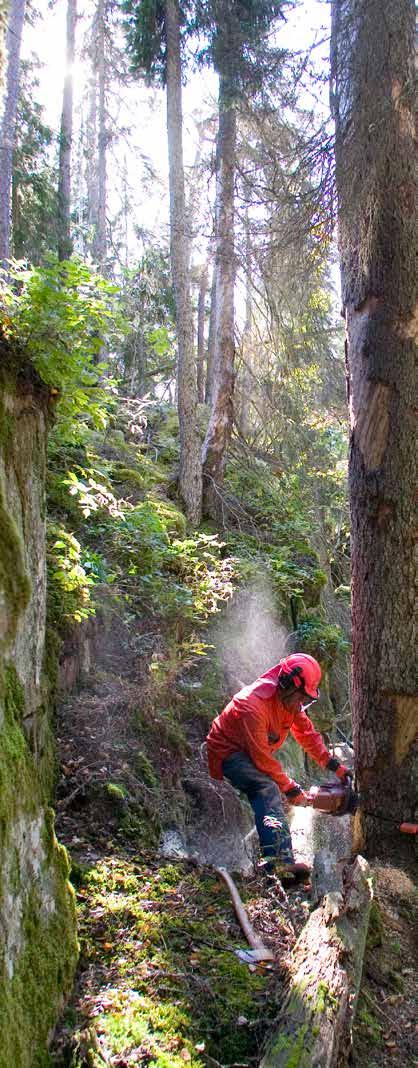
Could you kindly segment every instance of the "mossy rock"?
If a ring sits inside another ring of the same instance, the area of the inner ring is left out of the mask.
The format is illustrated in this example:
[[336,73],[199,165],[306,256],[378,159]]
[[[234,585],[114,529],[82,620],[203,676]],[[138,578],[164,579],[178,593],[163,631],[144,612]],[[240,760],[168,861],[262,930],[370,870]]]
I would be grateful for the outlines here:
[[187,521],[184,515],[168,498],[162,497],[158,497],[154,495],[148,495],[147,500],[151,503],[158,516],[162,520],[167,531],[171,534],[177,534],[179,538],[185,538],[187,531]]
[[121,464],[116,463],[113,465],[112,476],[112,482],[116,484],[122,483],[131,484],[138,488],[143,488],[146,483],[144,478],[140,471],[134,468],[127,467]]

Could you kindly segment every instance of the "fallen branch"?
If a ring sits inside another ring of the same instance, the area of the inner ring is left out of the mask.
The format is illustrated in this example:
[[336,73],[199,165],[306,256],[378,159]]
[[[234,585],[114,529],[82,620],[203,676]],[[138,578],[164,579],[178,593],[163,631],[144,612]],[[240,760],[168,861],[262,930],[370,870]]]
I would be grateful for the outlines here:
[[265,947],[260,937],[255,931],[250,922],[236,886],[232,878],[225,868],[217,867],[215,870],[224,881],[230,893],[236,915],[240,925],[250,946],[252,947],[252,953],[247,955],[250,961],[274,960],[274,956],[271,950]]

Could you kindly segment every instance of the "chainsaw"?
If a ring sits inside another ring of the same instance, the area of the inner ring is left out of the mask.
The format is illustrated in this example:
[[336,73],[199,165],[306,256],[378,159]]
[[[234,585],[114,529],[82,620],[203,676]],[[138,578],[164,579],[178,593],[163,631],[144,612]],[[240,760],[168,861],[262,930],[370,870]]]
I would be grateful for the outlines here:
[[[359,796],[350,782],[342,783],[324,783],[318,786],[312,786],[307,793],[308,803],[314,809],[325,814],[336,816],[350,815],[355,813],[360,802]],[[402,833],[413,834],[418,834],[418,824],[410,822],[403,822],[397,827]],[[397,824],[396,820],[381,815],[374,818]]]
[[348,814],[354,814],[359,804],[359,798],[351,783],[333,783],[324,783],[318,786],[312,786],[307,793],[308,803],[314,809],[329,815],[340,816]]

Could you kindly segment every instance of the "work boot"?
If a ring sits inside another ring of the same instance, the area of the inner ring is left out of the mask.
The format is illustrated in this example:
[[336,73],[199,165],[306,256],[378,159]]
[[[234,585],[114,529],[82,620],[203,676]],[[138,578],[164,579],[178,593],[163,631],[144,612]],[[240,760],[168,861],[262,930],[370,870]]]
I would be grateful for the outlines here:
[[288,864],[277,865],[276,872],[282,883],[293,885],[296,883],[310,883],[311,869],[307,864],[301,862],[296,862]]

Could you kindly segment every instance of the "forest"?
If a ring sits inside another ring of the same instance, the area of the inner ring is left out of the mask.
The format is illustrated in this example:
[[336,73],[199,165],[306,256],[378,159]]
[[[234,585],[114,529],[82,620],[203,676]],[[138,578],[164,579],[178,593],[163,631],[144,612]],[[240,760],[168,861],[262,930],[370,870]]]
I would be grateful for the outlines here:
[[417,1063],[418,915],[417,873],[418,773],[416,466],[417,213],[415,4],[408,0],[0,0],[0,1068],[349,1068],[406,1068]]

